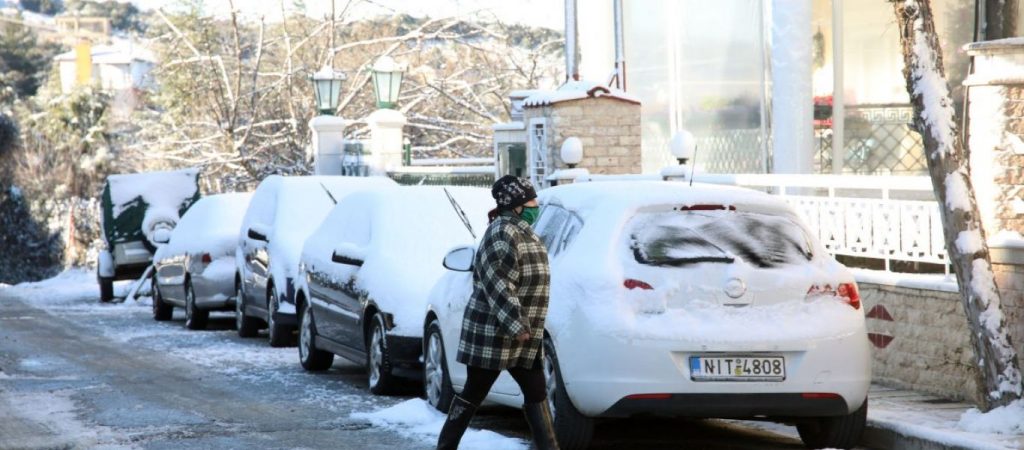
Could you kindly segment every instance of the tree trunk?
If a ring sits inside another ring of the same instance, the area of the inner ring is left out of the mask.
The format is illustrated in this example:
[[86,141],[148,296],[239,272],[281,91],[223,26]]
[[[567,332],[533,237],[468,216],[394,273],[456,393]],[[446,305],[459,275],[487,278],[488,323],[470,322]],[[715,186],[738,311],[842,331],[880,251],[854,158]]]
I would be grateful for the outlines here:
[[978,389],[984,410],[1005,405],[1021,397],[1022,387],[1017,355],[1006,331],[1005,320],[1000,307],[1000,294],[995,283],[984,231],[982,227],[970,175],[969,163],[960,140],[948,87],[945,79],[940,48],[934,26],[930,0],[904,0],[894,2],[905,65],[903,72],[906,80],[907,89],[914,107],[914,124],[922,137],[931,180],[939,202],[947,252],[958,281],[962,302],[968,321],[978,366]]
[[981,35],[984,40],[992,40],[1013,37],[1017,36],[1016,30],[1017,26],[1018,8],[1018,4],[1017,0],[983,0],[985,3],[985,16],[984,29]]

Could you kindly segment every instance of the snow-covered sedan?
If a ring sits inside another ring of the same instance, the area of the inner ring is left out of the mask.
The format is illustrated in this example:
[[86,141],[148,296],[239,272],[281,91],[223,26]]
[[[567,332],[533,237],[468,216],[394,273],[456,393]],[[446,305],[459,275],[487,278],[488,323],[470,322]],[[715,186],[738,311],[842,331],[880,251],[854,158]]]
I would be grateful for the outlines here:
[[[807,446],[849,448],[857,443],[865,423],[871,370],[864,318],[853,274],[827,254],[787,203],[776,197],[746,189],[665,182],[577,183],[548,189],[539,194],[543,208],[535,228],[548,249],[552,272],[551,300],[545,338],[545,364],[557,436],[563,449],[585,447],[591,436],[594,418],[650,414],[683,417],[767,418],[795,424]],[[447,273],[433,293],[424,327],[426,395],[430,402],[443,409],[466,380],[465,366],[455,362],[464,308],[472,288],[470,272]],[[490,401],[517,407],[522,404],[520,389],[505,373],[491,390]],[[470,270],[474,248],[454,249],[444,260],[449,269]]]
[[347,194],[364,189],[396,186],[395,182],[385,177],[302,176],[286,177],[273,175],[263,180],[257,188],[246,212],[237,238],[235,287],[236,291],[236,327],[240,337],[255,337],[261,327],[267,326],[270,346],[279,347],[290,344],[297,323],[295,313],[294,284],[303,243],[327,215],[333,206]]
[[366,365],[370,390],[377,395],[392,390],[399,378],[419,378],[422,374],[422,322],[431,290],[445,271],[438,263],[452,247],[471,245],[476,241],[470,229],[480,234],[486,226],[487,212],[495,204],[488,189],[463,187],[406,186],[351,194],[340,202],[306,242],[302,254],[296,301],[300,316],[299,356],[301,365],[310,371],[325,370],[331,366],[335,354]]
[[210,310],[231,310],[234,306],[234,251],[241,220],[251,198],[250,193],[232,193],[204,197],[194,204],[181,219],[170,235],[169,241],[158,248],[154,256],[153,299],[153,318],[158,321],[171,320],[174,305],[185,309],[185,326],[190,329],[205,329]]

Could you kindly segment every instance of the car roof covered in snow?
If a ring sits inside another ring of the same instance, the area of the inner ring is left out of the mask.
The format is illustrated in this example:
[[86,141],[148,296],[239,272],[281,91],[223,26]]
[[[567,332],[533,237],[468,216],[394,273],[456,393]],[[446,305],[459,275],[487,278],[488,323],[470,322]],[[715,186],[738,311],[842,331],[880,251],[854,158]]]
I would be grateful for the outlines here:
[[786,202],[777,197],[751,189],[720,185],[698,183],[691,186],[686,182],[642,181],[632,181],[584,182],[558,186],[541,191],[539,197],[541,202],[558,204],[585,216],[591,211],[598,209],[609,210],[634,210],[647,207],[675,205],[679,206],[710,205],[734,206],[749,210],[782,213],[792,213],[791,209]]

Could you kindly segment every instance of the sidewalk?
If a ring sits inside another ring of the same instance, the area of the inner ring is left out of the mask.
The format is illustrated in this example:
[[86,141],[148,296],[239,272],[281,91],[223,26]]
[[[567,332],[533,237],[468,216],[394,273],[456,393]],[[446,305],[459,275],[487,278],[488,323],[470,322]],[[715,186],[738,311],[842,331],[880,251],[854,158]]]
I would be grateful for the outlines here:
[[907,390],[894,389],[873,385],[869,393],[868,426],[861,444],[872,449],[929,450],[961,449],[982,450],[1024,449],[1024,435],[1005,435],[964,431],[957,426],[961,416],[973,406]]

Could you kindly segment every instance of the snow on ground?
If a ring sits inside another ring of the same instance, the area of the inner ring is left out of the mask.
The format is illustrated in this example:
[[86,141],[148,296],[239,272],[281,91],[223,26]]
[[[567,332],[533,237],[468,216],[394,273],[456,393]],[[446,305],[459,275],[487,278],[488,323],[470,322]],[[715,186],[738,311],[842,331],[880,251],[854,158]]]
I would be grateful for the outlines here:
[[[432,444],[436,443],[441,429],[445,421],[446,416],[431,406],[423,399],[414,398],[384,409],[373,412],[358,412],[351,414],[350,418],[366,420],[376,426],[390,429],[403,436],[418,439],[425,443]],[[506,437],[493,431],[472,429],[466,432],[459,446],[465,448],[496,450],[519,450],[528,448],[529,444],[521,439]]]
[[980,410],[972,408],[962,415],[957,426],[963,430],[979,433],[1013,434],[1024,435],[1024,400],[1018,400],[1008,405],[996,408],[984,414]]
[[[75,391],[65,390],[56,390],[48,392],[39,392],[25,393],[0,391],[0,409],[18,412],[18,417],[40,424],[53,433],[53,435],[30,438],[21,442],[15,441],[16,446],[23,445],[27,448],[82,448],[129,449],[138,447],[117,444],[122,436],[108,427],[84,423],[78,416],[78,407],[72,397]],[[0,411],[0,420],[15,420],[1,411]]]

